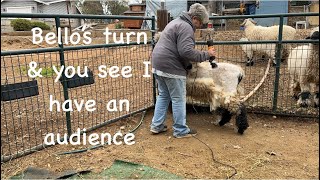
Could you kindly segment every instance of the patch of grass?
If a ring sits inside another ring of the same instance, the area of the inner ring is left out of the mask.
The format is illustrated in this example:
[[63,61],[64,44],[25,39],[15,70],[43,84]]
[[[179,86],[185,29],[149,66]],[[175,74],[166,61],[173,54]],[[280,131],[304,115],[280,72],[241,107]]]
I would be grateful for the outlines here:
[[116,25],[115,23],[115,29],[122,29],[122,27],[123,27],[121,23],[117,23]]

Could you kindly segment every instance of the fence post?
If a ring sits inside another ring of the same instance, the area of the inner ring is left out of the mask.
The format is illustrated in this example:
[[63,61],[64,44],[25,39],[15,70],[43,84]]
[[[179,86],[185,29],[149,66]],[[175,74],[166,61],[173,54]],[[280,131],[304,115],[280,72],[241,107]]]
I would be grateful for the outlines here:
[[164,2],[161,2],[161,9],[157,10],[157,25],[158,31],[163,31],[163,30],[168,23],[168,12],[165,8],[164,6]]
[[[67,80],[65,74],[65,68],[64,68],[61,79],[61,82],[63,87],[64,99],[65,101],[69,99],[68,94]],[[59,52],[60,60],[60,64],[61,66],[65,66],[64,51],[63,43],[62,39],[62,33],[61,35],[61,44],[59,44],[59,48],[60,48]],[[68,137],[72,134],[71,125],[71,120],[70,111],[67,111],[66,114],[66,122]],[[60,25],[60,17],[55,17],[56,29],[58,35],[58,33]],[[66,104],[66,109],[69,109],[69,104]]]
[[273,104],[273,111],[274,113],[277,109],[277,105],[278,95],[279,88],[280,70],[281,55],[282,45],[282,41],[283,25],[283,21],[284,17],[282,16],[280,16],[279,30],[278,37],[278,42],[276,48],[277,46],[276,57],[276,74],[274,83],[274,87]]
[[[152,37],[152,52],[155,46],[154,35],[155,37],[155,16],[152,16],[152,25],[151,29]],[[156,81],[154,75],[153,76],[153,100],[155,106],[156,100]]]

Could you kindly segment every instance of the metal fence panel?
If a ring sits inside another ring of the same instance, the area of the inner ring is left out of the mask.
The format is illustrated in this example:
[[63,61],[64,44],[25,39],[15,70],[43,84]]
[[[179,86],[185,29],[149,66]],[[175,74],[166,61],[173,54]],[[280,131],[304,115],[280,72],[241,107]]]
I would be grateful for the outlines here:
[[[8,51],[1,52],[1,148],[1,161],[6,161],[35,151],[45,147],[44,138],[48,133],[60,134],[63,139],[64,134],[70,135],[78,129],[89,131],[124,118],[154,106],[154,81],[152,77],[148,78],[144,77],[146,67],[143,62],[150,61],[150,55],[153,47],[151,43],[141,44],[135,42],[127,44],[103,44],[79,46],[64,46],[60,43],[59,47],[22,50]],[[85,80],[79,76],[67,77],[63,75],[59,82],[55,82],[56,74],[53,69],[54,65],[59,71],[62,66],[80,68],[79,72],[84,73],[86,66],[89,71],[89,77]],[[25,16],[55,18],[57,29],[60,25],[60,15],[10,14],[3,13],[1,17],[21,17]],[[144,17],[112,16],[89,16],[77,16],[73,18],[82,18],[137,19],[152,20],[154,25],[154,18]],[[37,63],[37,69],[42,68],[41,75],[44,77],[32,78],[28,77],[29,64],[32,60]],[[84,106],[78,110],[73,101],[80,103],[82,99],[84,104],[89,100],[94,100],[96,110],[92,111],[85,110]],[[99,66],[105,66],[104,72],[108,72],[111,67],[119,68],[119,77],[112,78],[109,73],[105,78],[97,75],[102,73]],[[121,77],[121,69],[126,66],[130,66],[132,77],[127,78]],[[53,100],[57,100],[61,105],[53,104],[53,111],[49,111],[50,101],[50,95]],[[62,108],[63,104],[67,100],[73,100],[65,106],[67,110],[72,107],[73,112],[64,112]],[[107,110],[108,102],[113,102],[110,106]]]

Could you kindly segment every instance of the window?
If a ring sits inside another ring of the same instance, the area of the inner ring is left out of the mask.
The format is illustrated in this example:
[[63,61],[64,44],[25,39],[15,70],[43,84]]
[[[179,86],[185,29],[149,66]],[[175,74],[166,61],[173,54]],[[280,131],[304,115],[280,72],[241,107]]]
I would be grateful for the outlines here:
[[[32,13],[32,7],[28,6],[29,7],[7,7],[7,13]],[[26,19],[31,20],[31,18],[23,18]],[[9,19],[13,19],[15,18],[11,18]]]
[[291,6],[299,6],[310,5],[311,3],[311,1],[296,0],[291,0],[290,3]]

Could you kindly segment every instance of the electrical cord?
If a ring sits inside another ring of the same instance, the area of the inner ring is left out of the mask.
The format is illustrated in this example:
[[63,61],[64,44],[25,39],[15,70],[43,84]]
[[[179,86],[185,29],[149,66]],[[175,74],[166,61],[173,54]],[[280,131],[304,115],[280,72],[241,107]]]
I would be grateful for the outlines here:
[[[82,149],[70,151],[57,153],[56,155],[61,155],[72,154],[86,152],[86,151],[96,149],[102,147],[109,144],[108,143],[107,141],[106,143],[97,145]],[[131,130],[127,133],[124,136],[129,133],[134,133],[141,125],[144,119],[146,112],[147,111],[143,111],[143,113],[141,119],[139,123],[135,128]]]
[[233,174],[229,176],[228,175],[226,179],[230,179],[231,178],[235,175],[237,174],[237,172],[236,168],[232,166],[225,163],[219,162],[219,161],[215,159],[213,150],[212,150],[210,146],[209,146],[204,142],[195,136],[193,136],[193,137],[203,144],[211,151],[211,155],[213,163],[216,163],[230,168],[234,170]]
[[[209,146],[204,142],[195,136],[192,136],[196,139],[203,144],[210,150],[213,163],[216,163],[230,168],[234,170],[234,173],[230,176],[227,177],[227,179],[229,179],[233,177],[233,176],[237,174],[237,172],[236,168],[230,165],[217,161],[214,156],[214,153],[210,146]],[[192,90],[193,92],[194,88],[195,81],[197,77],[198,68],[195,73],[196,73],[195,77],[193,81]],[[197,114],[198,114],[198,113],[194,106],[193,99],[191,96],[192,104],[193,108]],[[208,37],[211,39],[210,33]],[[207,34],[206,37],[207,39]]]

